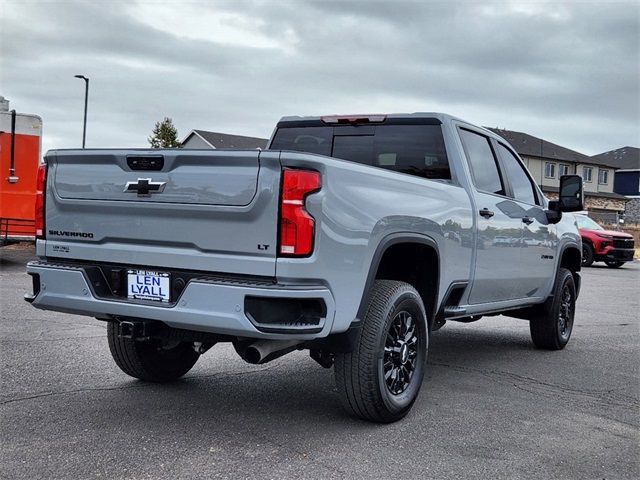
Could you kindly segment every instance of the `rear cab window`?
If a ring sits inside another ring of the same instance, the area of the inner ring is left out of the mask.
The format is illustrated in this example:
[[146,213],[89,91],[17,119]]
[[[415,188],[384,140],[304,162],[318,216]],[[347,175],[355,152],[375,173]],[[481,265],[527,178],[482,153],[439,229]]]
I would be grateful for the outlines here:
[[319,121],[309,126],[279,126],[270,147],[271,150],[288,150],[319,154],[434,180],[451,180],[451,172],[446,152],[441,124],[395,124],[391,122],[387,124],[335,125],[318,125]]

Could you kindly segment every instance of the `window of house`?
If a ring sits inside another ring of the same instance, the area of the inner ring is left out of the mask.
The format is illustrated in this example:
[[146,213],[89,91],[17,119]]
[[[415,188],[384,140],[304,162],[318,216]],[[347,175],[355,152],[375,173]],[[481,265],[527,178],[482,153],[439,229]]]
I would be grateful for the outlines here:
[[559,169],[558,167],[559,172],[559,176],[569,175],[569,165],[565,164],[559,164]]
[[545,177],[548,178],[555,178],[555,163],[547,162],[545,164]]
[[586,182],[592,182],[592,167],[583,167],[583,180]]
[[499,143],[498,150],[503,162],[506,177],[511,185],[515,199],[530,204],[536,204],[536,197],[532,183],[524,168],[514,154],[506,147]]
[[505,193],[499,172],[496,160],[488,138],[484,136],[465,129],[460,129],[460,135],[471,169],[476,188],[480,191],[504,195]]
[[609,171],[600,169],[599,172],[598,184],[604,185],[608,183],[608,172]]

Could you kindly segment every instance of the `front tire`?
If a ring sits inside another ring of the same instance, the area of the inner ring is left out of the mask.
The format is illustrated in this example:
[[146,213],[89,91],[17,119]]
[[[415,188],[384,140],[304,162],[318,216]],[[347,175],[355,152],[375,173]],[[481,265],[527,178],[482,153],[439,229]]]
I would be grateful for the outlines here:
[[117,322],[109,322],[107,328],[108,343],[113,359],[123,372],[133,377],[144,381],[162,383],[178,379],[187,373],[194,365],[200,356],[192,347],[192,343],[153,339],[142,341],[121,337],[119,333],[119,326]]
[[605,261],[605,264],[610,268],[620,268],[624,263],[625,262],[617,261]]
[[594,261],[594,252],[593,248],[589,243],[583,242],[582,245],[582,267],[588,267],[592,265]]
[[536,348],[550,350],[559,350],[564,348],[569,341],[574,323],[575,305],[577,295],[573,275],[568,269],[560,268],[556,277],[553,295],[542,307],[540,313],[530,321],[530,331],[532,340]]
[[410,410],[418,395],[425,371],[428,346],[428,326],[424,305],[418,292],[410,285],[403,282],[387,280],[377,280],[373,286],[367,311],[352,352],[335,354],[335,378],[341,401],[346,410],[356,416],[373,422],[388,423],[402,419]]

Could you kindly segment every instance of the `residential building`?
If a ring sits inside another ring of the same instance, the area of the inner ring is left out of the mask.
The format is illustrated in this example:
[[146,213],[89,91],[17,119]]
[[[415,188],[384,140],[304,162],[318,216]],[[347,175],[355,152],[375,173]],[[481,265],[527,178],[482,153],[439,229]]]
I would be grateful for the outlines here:
[[194,129],[188,134],[182,142],[183,148],[192,149],[264,149],[269,139],[227,134],[202,130],[198,130]]
[[562,175],[575,174],[582,176],[584,181],[585,205],[588,211],[594,214],[611,214],[615,216],[624,212],[626,199],[623,195],[614,192],[614,173],[617,168],[614,163],[606,159],[595,159],[581,153],[525,133],[497,128],[488,129],[501,136],[510,143],[523,160],[534,178],[547,197],[552,199],[556,198],[559,187],[559,180]]
[[615,172],[614,179],[614,192],[625,196],[628,200],[626,205],[625,218],[625,222],[630,223],[640,223],[640,148],[627,146],[591,157],[594,162],[601,162],[614,165],[618,168]]

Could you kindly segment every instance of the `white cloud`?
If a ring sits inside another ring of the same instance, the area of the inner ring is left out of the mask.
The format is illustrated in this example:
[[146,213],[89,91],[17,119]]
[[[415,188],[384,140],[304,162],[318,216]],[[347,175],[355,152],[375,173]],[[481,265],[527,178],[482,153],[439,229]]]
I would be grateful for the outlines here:
[[215,3],[189,2],[152,3],[146,2],[136,2],[125,6],[126,13],[136,20],[150,27],[161,30],[172,35],[186,39],[210,41],[222,45],[231,45],[263,49],[277,49],[286,52],[293,51],[297,39],[292,29],[288,29],[277,36],[271,36],[261,33],[265,20],[239,12],[231,12],[217,9]]
[[444,111],[480,124],[524,131],[591,155],[639,141],[639,33],[638,8],[636,2],[562,2],[461,2],[257,1],[128,3],[124,2],[33,2],[4,0],[0,14],[0,89],[16,109],[44,117],[44,148],[77,147],[81,138],[83,84],[72,76],[81,72],[91,78],[87,145],[111,147],[143,146],[155,122],[167,115],[173,118],[181,136],[196,128],[267,137],[280,116],[370,112]]

